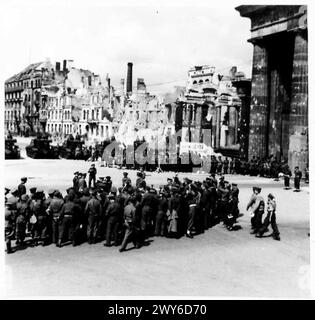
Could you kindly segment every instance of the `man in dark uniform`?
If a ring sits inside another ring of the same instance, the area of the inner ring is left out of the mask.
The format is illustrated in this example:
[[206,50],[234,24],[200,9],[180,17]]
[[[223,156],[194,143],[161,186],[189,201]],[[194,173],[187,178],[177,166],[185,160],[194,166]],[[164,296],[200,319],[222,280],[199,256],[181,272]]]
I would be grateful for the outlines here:
[[77,193],[79,190],[79,174],[80,174],[77,170],[76,172],[74,172],[73,184],[73,188]]
[[131,186],[131,181],[129,177],[128,176],[128,172],[123,172],[122,185],[122,187],[125,187],[127,183],[128,182]]
[[166,213],[168,209],[168,203],[167,194],[165,191],[161,190],[159,194],[159,198],[158,209],[155,224],[155,231],[154,235],[157,236],[165,236],[166,232]]
[[294,184],[295,190],[293,191],[298,192],[300,191],[300,183],[302,176],[302,172],[300,171],[298,166],[296,166],[294,172]]
[[88,186],[90,189],[93,181],[93,188],[95,188],[96,178],[97,171],[95,167],[95,164],[92,164],[88,172],[89,174],[89,179]]
[[48,236],[47,228],[48,224],[48,222],[46,210],[44,203],[44,191],[42,190],[37,190],[35,196],[35,202],[31,209],[31,213],[35,216],[35,220],[36,220],[33,227],[33,235],[34,245],[37,246],[41,241],[43,245],[47,244]]
[[224,161],[223,162],[223,168],[224,174],[228,174],[229,162],[228,158],[226,157]]
[[[50,220],[52,227],[51,225],[52,233],[52,242],[59,246],[58,240],[60,217],[61,210],[63,206],[64,202],[64,201],[61,194],[57,189],[54,193],[53,197],[47,210],[47,212],[51,218]],[[61,246],[61,242],[60,240],[60,244]]]
[[18,185],[18,189],[19,197],[20,199],[22,195],[26,194],[26,189],[25,185],[27,181],[27,178],[26,177],[22,177],[21,179],[21,183]]
[[132,241],[136,247],[136,242],[135,235],[136,237],[135,230],[135,225],[134,227],[136,211],[135,205],[136,203],[136,199],[137,198],[134,197],[130,198],[129,203],[124,209],[124,217],[125,233],[123,241],[120,249],[118,250],[121,252],[126,251],[127,244]]
[[106,176],[104,183],[104,191],[108,194],[110,193],[112,186],[112,181],[110,176]]
[[86,187],[87,189],[86,174],[86,173],[81,173],[80,175],[79,173],[78,180],[78,190],[81,194]]
[[91,244],[96,242],[96,239],[98,232],[100,221],[101,213],[101,204],[100,200],[97,199],[97,191],[93,190],[91,194],[91,199],[87,202],[85,210],[85,214],[88,218],[87,235],[88,243]]
[[14,252],[12,249],[11,242],[14,238],[15,232],[15,219],[16,217],[15,212],[16,212],[12,207],[13,203],[9,200],[7,200],[5,204],[5,240],[6,244],[7,254],[13,253]]
[[275,198],[272,193],[268,195],[267,210],[267,215],[262,226],[258,231],[256,235],[256,237],[257,237],[261,238],[265,232],[266,232],[269,225],[270,223],[273,231],[272,235],[274,240],[280,241],[280,235],[276,221],[276,212],[275,214],[276,208],[276,203]]
[[123,209],[118,201],[112,193],[108,198],[109,200],[109,204],[106,210],[107,223],[106,234],[106,241],[104,245],[109,247],[110,245],[111,247],[111,242],[112,236],[114,239],[114,245],[117,246],[119,245],[118,231],[122,213],[123,213]]
[[69,193],[68,197],[67,202],[64,203],[60,213],[59,220],[60,221],[58,231],[59,231],[58,240],[58,247],[61,247],[63,241],[68,240],[72,241],[72,245],[75,246],[78,244],[78,234],[80,223],[80,213],[81,209],[79,205],[74,202],[76,196],[72,193]]

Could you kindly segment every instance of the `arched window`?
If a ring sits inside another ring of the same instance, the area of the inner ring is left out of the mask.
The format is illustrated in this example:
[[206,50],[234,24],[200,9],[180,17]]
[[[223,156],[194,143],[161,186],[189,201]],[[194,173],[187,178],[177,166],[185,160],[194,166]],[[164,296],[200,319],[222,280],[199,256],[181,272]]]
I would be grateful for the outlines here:
[[83,113],[83,120],[86,120],[86,110],[84,110]]
[[203,84],[203,80],[199,80],[199,84]]
[[196,85],[197,83],[197,81],[195,79],[193,82],[193,85]]

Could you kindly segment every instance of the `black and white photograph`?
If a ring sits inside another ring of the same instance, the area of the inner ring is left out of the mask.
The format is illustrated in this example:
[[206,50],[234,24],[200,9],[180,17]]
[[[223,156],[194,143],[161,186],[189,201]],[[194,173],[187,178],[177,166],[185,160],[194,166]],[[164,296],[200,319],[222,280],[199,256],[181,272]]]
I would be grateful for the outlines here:
[[[223,299],[312,299],[311,266],[312,234],[311,230],[310,167],[311,114],[309,110],[309,33],[309,1],[279,2],[217,1],[57,1],[1,1],[1,135],[2,168],[1,229],[5,232],[1,247],[2,266],[0,280],[1,294],[4,299],[75,299],[84,297],[106,299],[190,298]],[[118,305],[112,312],[120,315]]]

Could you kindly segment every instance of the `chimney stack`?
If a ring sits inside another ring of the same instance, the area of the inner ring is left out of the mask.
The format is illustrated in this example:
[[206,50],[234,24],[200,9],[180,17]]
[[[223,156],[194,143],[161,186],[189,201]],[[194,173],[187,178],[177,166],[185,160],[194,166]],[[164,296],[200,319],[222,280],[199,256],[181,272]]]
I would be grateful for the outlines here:
[[63,71],[66,72],[67,70],[67,60],[63,60]]
[[132,73],[133,63],[129,62],[127,65],[128,69],[127,70],[127,87],[126,89],[127,93],[131,93],[132,91]]
[[60,62],[56,62],[56,71],[58,71],[59,73],[60,69]]

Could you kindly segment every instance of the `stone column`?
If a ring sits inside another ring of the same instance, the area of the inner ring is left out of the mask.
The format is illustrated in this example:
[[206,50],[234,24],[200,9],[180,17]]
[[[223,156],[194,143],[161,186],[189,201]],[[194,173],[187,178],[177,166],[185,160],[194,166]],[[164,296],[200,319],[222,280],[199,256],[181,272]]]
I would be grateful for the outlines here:
[[220,141],[221,123],[221,106],[217,106],[216,109],[216,123],[215,138],[215,142],[214,146],[215,148],[219,148],[220,146]]
[[253,65],[252,76],[251,103],[250,110],[249,137],[248,158],[250,159],[254,156],[265,157],[267,150],[267,139],[268,129],[267,125],[268,115],[268,73],[267,75],[268,60],[267,51],[265,47],[255,43],[254,46]]
[[237,118],[236,116],[237,110],[235,106],[229,106],[228,108],[229,116],[228,135],[227,140],[228,138],[227,144],[228,146],[232,146],[236,144],[236,138]]
[[292,90],[291,103],[290,122],[289,145],[288,159],[289,165],[293,170],[295,166],[299,166],[302,171],[308,164],[308,49],[307,30],[298,30],[295,35],[292,80]]

